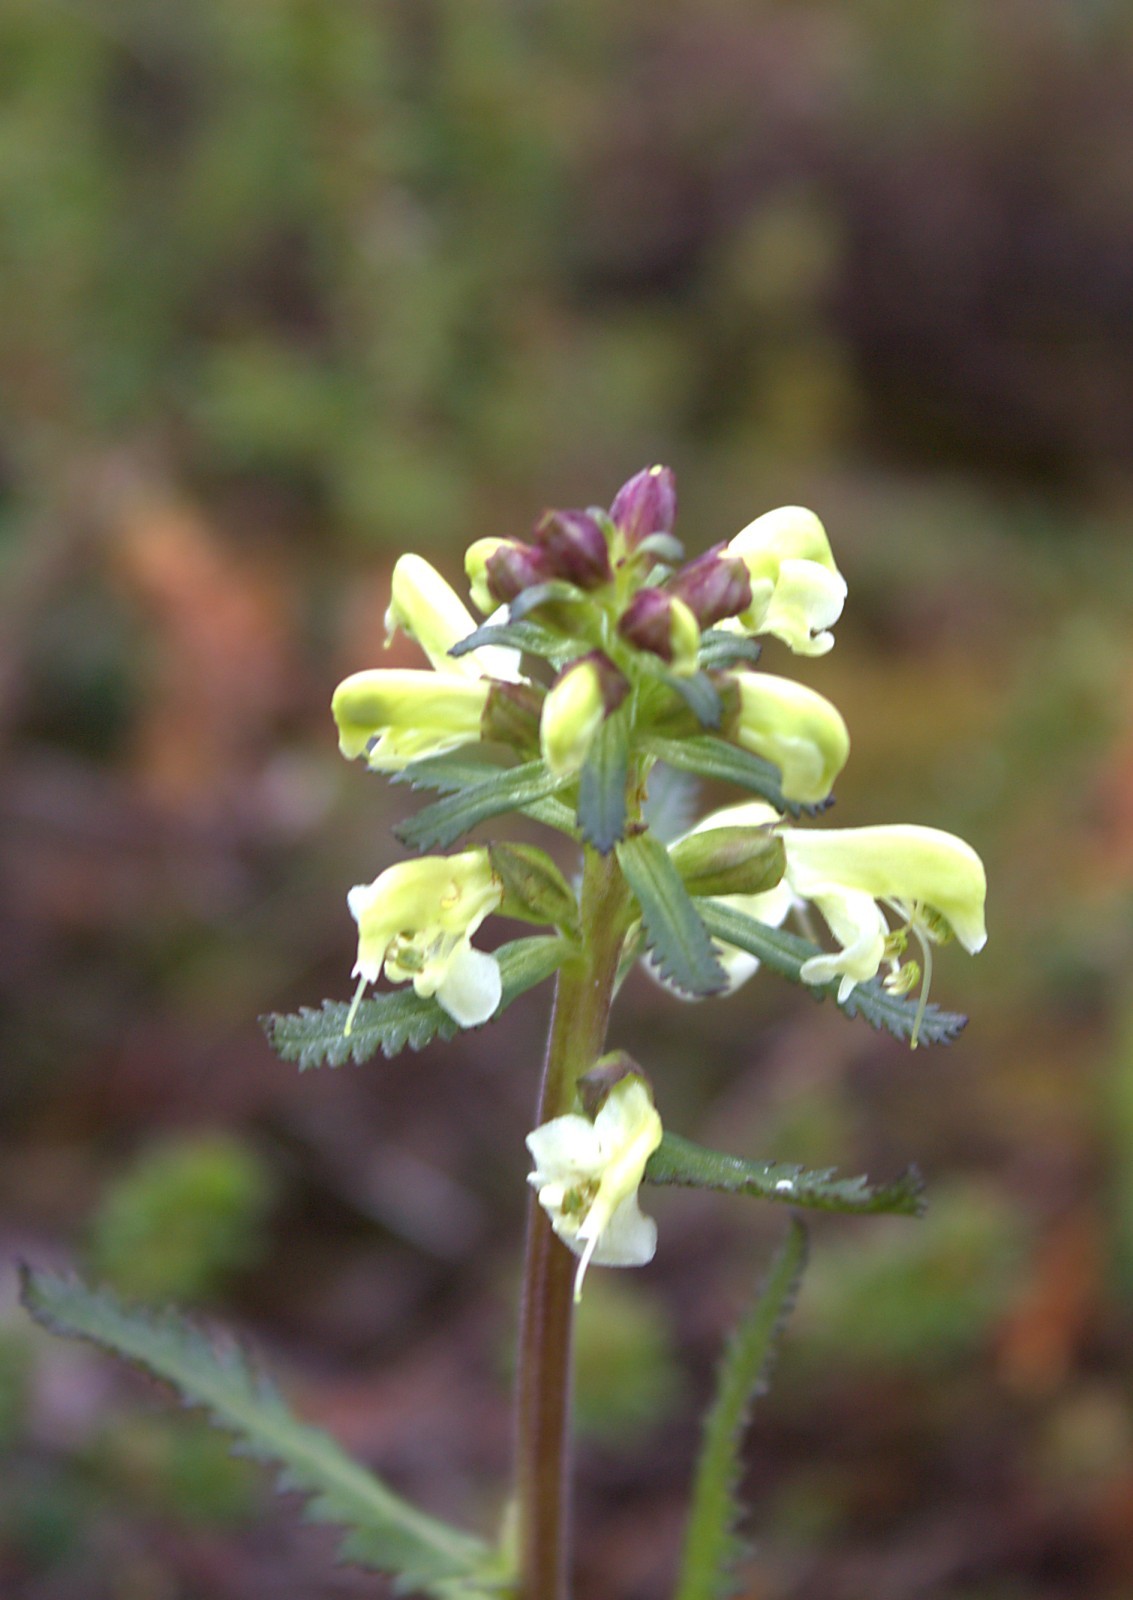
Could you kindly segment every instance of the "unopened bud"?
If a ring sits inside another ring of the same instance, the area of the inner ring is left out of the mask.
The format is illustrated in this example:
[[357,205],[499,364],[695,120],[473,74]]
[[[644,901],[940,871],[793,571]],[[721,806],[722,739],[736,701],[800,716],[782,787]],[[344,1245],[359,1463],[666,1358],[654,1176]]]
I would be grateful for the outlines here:
[[615,1050],[604,1055],[584,1074],[578,1079],[577,1088],[585,1113],[593,1120],[615,1086],[629,1076],[638,1078],[649,1088],[652,1099],[652,1088],[648,1076],[637,1061],[625,1050]]
[[595,735],[606,715],[620,704],[628,691],[628,683],[604,654],[595,652],[569,665],[548,693],[543,705],[540,727],[542,753],[550,771],[557,776],[567,776],[579,771],[584,764]]
[[475,542],[466,552],[465,568],[473,601],[481,612],[490,613],[499,605],[509,603],[526,589],[547,581],[551,574],[544,553],[518,541],[495,538],[485,538]]
[[724,545],[720,544],[680,568],[668,582],[667,588],[689,607],[701,628],[707,629],[725,618],[736,616],[747,609],[752,600],[752,588],[747,566],[741,558],[724,553]]
[[689,834],[669,849],[671,857],[690,895],[709,896],[764,893],[774,888],[782,879],[786,860],[783,842],[770,828],[727,825]]
[[637,473],[619,489],[610,508],[610,518],[623,537],[627,549],[632,551],[645,539],[655,534],[670,535],[675,524],[677,508],[676,484],[673,472],[667,467],[656,465]]
[[597,588],[611,580],[612,571],[606,534],[596,516],[590,512],[575,510],[548,511],[534,529],[534,537],[552,577],[561,578],[583,589]]
[[618,633],[629,643],[639,649],[648,650],[672,666],[679,675],[696,671],[700,632],[695,616],[682,600],[659,588],[646,588],[636,593],[618,623]]

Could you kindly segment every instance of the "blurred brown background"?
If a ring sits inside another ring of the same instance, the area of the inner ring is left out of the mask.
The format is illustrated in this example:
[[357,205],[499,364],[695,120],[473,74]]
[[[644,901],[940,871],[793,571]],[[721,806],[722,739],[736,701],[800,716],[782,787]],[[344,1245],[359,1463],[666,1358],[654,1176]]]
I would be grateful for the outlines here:
[[[822,514],[851,591],[834,655],[804,670],[846,713],[855,743],[835,819],[930,822],[968,836],[990,868],[989,947],[975,962],[948,951],[933,996],[973,1018],[957,1046],[915,1055],[764,977],[725,1004],[687,1007],[632,982],[613,1035],[649,1065],[671,1126],[736,1151],[888,1175],[915,1158],[931,1185],[927,1220],[820,1221],[809,1282],[751,1441],[752,1600],[1117,1600],[1133,1591],[1133,1010],[1127,976],[1133,954],[1133,9],[1119,0],[866,0],[804,4],[574,0],[196,0],[0,0],[0,1246],[5,1257],[77,1262],[136,1298],[172,1297],[248,1334],[306,1412],[434,1510],[492,1527],[508,1463],[508,1369],[530,1121],[548,993],[526,997],[498,1026],[417,1056],[301,1077],[269,1055],[255,1015],[349,993],[353,947],[344,891],[398,857],[388,826],[410,801],[338,760],[327,705],[338,677],[379,660],[389,566],[403,548],[423,551],[454,579],[472,537],[523,533],[544,504],[606,503],[624,477],[655,459],[678,471],[685,543],[694,552],[784,501]],[[31,1329],[5,1266],[0,1307],[0,1590],[15,1600],[283,1600],[388,1594],[381,1580],[332,1566],[332,1547],[213,1436],[104,1359]],[[697,1425],[722,1335],[783,1223],[768,1206],[662,1193],[660,1255],[647,1272],[591,1276],[580,1327],[580,1594],[650,1600],[669,1591]]]

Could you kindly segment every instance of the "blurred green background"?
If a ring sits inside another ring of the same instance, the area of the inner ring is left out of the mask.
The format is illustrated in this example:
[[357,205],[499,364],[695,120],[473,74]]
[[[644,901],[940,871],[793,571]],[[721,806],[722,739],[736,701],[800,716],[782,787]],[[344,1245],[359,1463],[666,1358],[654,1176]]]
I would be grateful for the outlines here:
[[[349,993],[353,948],[344,892],[398,856],[388,827],[409,801],[339,761],[326,705],[343,673],[379,662],[389,566],[417,548],[455,580],[473,537],[524,533],[545,504],[606,504],[623,478],[656,459],[677,469],[685,544],[695,553],[780,502],[809,504],[824,518],[851,594],[834,655],[802,669],[845,713],[855,742],[837,821],[921,820],[965,835],[988,862],[990,944],[976,962],[947,952],[933,994],[973,1018],[954,1048],[914,1055],[765,978],[718,1006],[682,1006],[641,981],[628,986],[614,1037],[648,1064],[671,1126],[736,1151],[887,1175],[918,1160],[933,1198],[926,1221],[822,1221],[805,1294],[751,1442],[752,1600],[1118,1600],[1133,1591],[1133,899],[1133,8],[1119,0],[815,0],[622,0],[195,0],[0,0],[0,1249],[5,1260],[75,1261],[137,1298],[172,1296],[248,1333],[308,1414],[435,1510],[490,1526],[507,1469],[510,1324],[546,992],[522,1000],[500,1025],[414,1057],[301,1077],[267,1052],[255,1015]],[[331,1565],[332,1545],[210,1434],[99,1356],[30,1329],[5,1265],[0,1295],[0,1590],[15,1600],[271,1600],[386,1594],[382,1581]],[[653,1600],[669,1591],[697,1425],[721,1337],[782,1226],[770,1207],[662,1192],[648,1198],[662,1228],[653,1268],[590,1278],[580,1328],[580,1593]]]

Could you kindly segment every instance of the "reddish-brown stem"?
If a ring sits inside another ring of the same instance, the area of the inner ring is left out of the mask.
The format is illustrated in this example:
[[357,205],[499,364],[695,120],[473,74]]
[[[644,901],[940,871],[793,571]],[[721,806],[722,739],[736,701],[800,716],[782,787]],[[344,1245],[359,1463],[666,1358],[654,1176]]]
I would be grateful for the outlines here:
[[[568,1589],[570,1379],[575,1257],[555,1238],[548,1219],[532,1195],[529,1212],[521,1317],[517,1404],[518,1426],[516,1476],[521,1600],[566,1600]],[[573,1108],[576,1082],[602,1052],[625,925],[627,891],[614,855],[603,857],[587,848],[582,891],[582,944],[578,955],[565,963],[558,977],[537,1119],[540,1124]]]

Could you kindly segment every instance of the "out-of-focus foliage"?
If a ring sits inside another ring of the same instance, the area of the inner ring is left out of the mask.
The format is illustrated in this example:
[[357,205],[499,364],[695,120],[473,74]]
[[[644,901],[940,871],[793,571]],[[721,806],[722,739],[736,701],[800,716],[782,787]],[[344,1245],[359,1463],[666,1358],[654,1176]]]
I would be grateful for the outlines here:
[[575,1322],[575,1414],[580,1435],[612,1447],[629,1447],[659,1426],[671,1413],[684,1385],[664,1310],[647,1291],[617,1275],[596,1273]]
[[1023,1255],[1023,1224],[1017,1212],[995,1191],[980,1187],[937,1192],[921,1228],[899,1230],[883,1224],[869,1233],[858,1232],[830,1246],[817,1262],[800,1299],[797,1333],[800,1358],[829,1368],[839,1363],[862,1364],[893,1373],[910,1366],[930,1369],[981,1349],[1017,1294]]
[[235,1269],[252,1264],[263,1254],[265,1221],[271,1197],[271,1180],[263,1161],[248,1147],[232,1137],[208,1134],[152,1146],[143,1151],[132,1167],[121,1173],[99,1204],[90,1222],[89,1260],[94,1273],[127,1297],[159,1302],[173,1300],[191,1302],[211,1295]]

